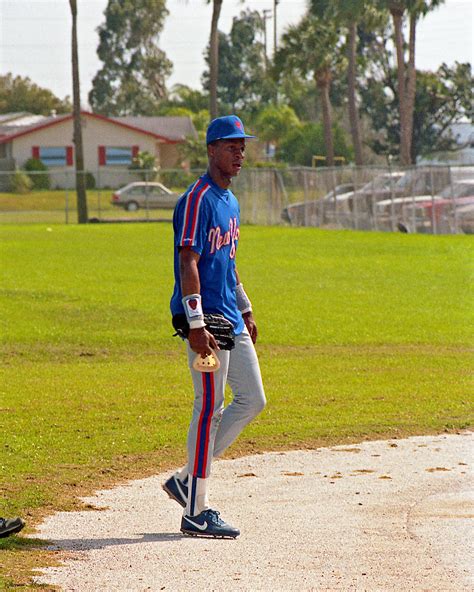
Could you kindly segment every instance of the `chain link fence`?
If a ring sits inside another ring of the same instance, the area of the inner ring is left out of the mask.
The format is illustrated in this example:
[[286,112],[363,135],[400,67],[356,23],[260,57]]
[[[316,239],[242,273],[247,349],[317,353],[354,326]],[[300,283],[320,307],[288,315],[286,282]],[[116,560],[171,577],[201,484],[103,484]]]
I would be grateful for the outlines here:
[[[297,167],[291,168],[245,168],[233,182],[232,187],[240,202],[242,224],[311,226],[320,228],[433,233],[472,233],[474,229],[474,166],[424,166],[402,168],[380,167],[346,167],[322,168]],[[151,173],[119,169],[85,173],[89,222],[117,222],[170,221],[176,201],[183,192],[204,170],[161,170],[157,178]],[[51,170],[46,172],[0,171],[0,223],[75,223],[77,219],[76,208],[75,173]]]

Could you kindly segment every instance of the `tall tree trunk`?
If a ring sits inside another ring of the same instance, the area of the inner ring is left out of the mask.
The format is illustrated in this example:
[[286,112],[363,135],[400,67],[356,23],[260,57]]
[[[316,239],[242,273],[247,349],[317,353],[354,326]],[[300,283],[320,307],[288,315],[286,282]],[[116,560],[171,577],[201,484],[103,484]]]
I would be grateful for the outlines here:
[[415,104],[416,86],[415,48],[416,46],[416,36],[417,14],[413,12],[410,16],[409,47],[409,58],[406,75],[407,77],[405,102],[406,110],[406,125],[403,140],[403,150],[409,160],[409,164],[414,164],[414,158],[412,153],[413,135],[413,121]]
[[326,161],[328,166],[334,166],[334,149],[332,131],[332,123],[331,104],[329,95],[329,91],[331,82],[331,74],[327,69],[316,73],[316,82],[320,92],[321,97],[325,146],[326,150]]
[[405,82],[406,78],[404,54],[403,21],[404,8],[397,5],[390,8],[394,25],[395,42],[397,59],[397,70],[398,88],[399,108],[400,130],[400,163],[403,165],[409,165],[411,162],[411,155],[406,153],[406,142],[403,141],[406,136],[407,130],[407,121],[406,90],[406,86]]
[[69,0],[72,17],[72,67],[73,89],[74,136],[75,154],[76,181],[77,203],[77,209],[78,221],[80,224],[88,222],[87,200],[85,179],[81,121],[80,92],[77,28],[77,0]]
[[350,23],[349,27],[348,44],[348,104],[351,132],[354,150],[355,161],[356,165],[363,165],[362,146],[360,132],[360,126],[356,96],[356,53],[357,31],[357,27],[356,23]]
[[218,39],[218,22],[221,10],[223,0],[213,0],[213,8],[211,25],[210,44],[210,115],[212,120],[218,116],[218,99],[217,95],[218,73],[218,50],[219,46]]

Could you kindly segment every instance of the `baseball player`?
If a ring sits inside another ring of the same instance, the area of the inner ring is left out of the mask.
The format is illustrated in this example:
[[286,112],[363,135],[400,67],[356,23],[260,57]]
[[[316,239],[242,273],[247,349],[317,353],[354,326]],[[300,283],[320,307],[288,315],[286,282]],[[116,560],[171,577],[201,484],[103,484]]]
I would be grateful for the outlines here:
[[[246,138],[255,137],[246,134],[241,120],[234,115],[213,119],[207,130],[208,170],[180,197],[174,212],[174,263],[175,285],[170,305],[173,318],[185,315],[185,323],[188,329],[187,340],[188,361],[194,386],[194,406],[187,440],[188,464],[165,482],[163,488],[169,496],[185,508],[181,523],[181,532],[189,535],[234,538],[241,534],[238,529],[225,523],[209,504],[208,493],[212,458],[221,454],[236,438],[242,430],[265,406],[265,396],[257,357],[254,346],[257,338],[257,328],[253,318],[251,304],[240,281],[235,261],[239,235],[239,203],[230,188],[232,178],[240,173],[244,159]],[[221,315],[230,323],[235,335],[233,350],[222,349],[203,318],[207,313]],[[224,408],[224,391],[226,383],[231,386],[233,401]],[[206,360],[213,360],[214,372],[195,370]]]

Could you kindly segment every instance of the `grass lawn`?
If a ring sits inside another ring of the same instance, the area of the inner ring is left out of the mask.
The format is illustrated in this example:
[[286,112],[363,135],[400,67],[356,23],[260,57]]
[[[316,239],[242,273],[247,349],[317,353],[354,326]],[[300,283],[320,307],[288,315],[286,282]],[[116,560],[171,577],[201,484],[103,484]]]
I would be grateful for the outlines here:
[[[0,192],[0,224],[7,224],[41,223],[48,224],[77,223],[77,198],[75,190],[63,190],[47,190],[35,191],[25,194],[20,194]],[[118,220],[124,219],[132,220],[159,219],[171,220],[173,212],[169,209],[150,209],[147,213],[144,209],[140,209],[135,212],[129,212],[110,203],[113,190],[109,189],[96,190],[87,190],[88,212],[89,218],[94,218]]]
[[[0,435],[0,515],[22,515],[31,525],[45,514],[78,506],[77,496],[118,481],[175,467],[185,461],[185,437],[192,406],[192,391],[181,342],[172,337],[168,308],[172,282],[172,233],[170,224],[134,225],[57,225],[5,226],[0,228],[1,252],[2,357],[0,399],[3,428]],[[243,226],[237,261],[242,279],[253,302],[260,333],[258,348],[269,407],[244,433],[229,454],[234,455],[255,451],[309,447],[340,442],[457,430],[472,426],[472,353],[473,301],[468,292],[472,284],[473,242],[469,236],[428,236]],[[52,559],[18,536],[0,540],[5,576],[0,585],[7,586],[7,576],[26,584],[29,567]]]

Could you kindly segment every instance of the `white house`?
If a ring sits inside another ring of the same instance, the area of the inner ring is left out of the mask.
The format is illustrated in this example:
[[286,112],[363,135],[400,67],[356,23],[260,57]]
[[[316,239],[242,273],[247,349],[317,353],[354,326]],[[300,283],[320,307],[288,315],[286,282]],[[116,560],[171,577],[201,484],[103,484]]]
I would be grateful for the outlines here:
[[[140,151],[147,151],[155,156],[161,169],[180,167],[182,163],[178,148],[188,137],[197,138],[197,134],[190,117],[107,117],[86,111],[82,111],[82,123],[85,169],[94,175],[97,186],[115,186],[129,179],[128,167],[131,163],[134,156]],[[74,186],[74,163],[73,118],[72,114],[43,116],[26,113],[11,113],[0,116],[0,159],[14,164],[20,170],[27,160],[32,157],[39,159],[48,166],[52,185],[67,186]]]

